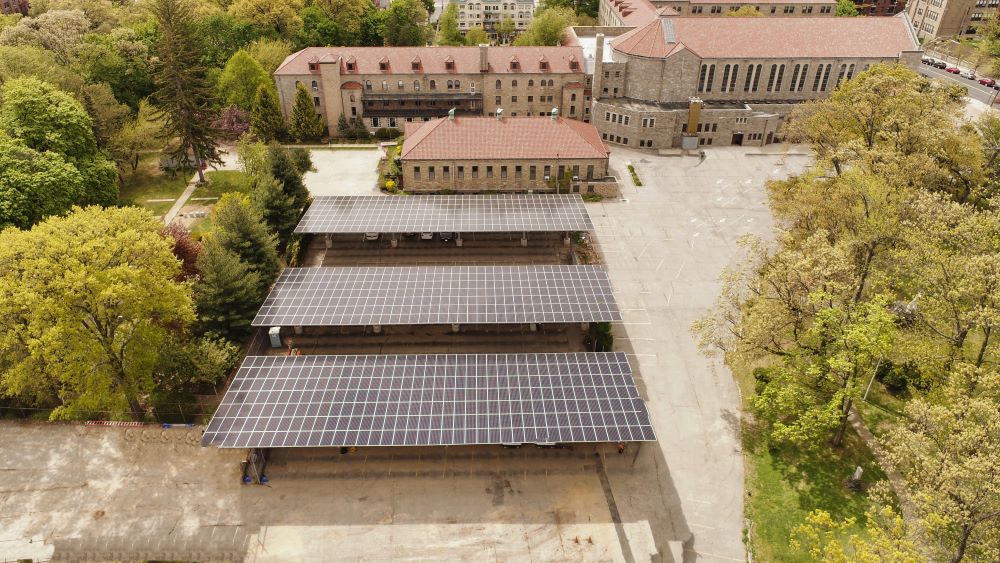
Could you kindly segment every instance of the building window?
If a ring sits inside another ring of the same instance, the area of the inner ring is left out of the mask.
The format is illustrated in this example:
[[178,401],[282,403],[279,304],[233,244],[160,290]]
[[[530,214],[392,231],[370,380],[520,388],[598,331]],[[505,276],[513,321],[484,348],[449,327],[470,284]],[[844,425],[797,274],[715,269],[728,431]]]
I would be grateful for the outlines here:
[[594,178],[594,166],[592,165],[588,165],[586,178],[589,180]]
[[502,81],[498,79],[495,84],[495,89],[499,90],[502,89]]
[[380,62],[379,64],[379,68],[382,72],[383,71],[387,70],[388,64],[385,62]]
[[777,65],[773,64],[770,67],[769,77],[766,90],[768,92],[772,92],[776,75]]
[[511,102],[514,103],[518,102],[517,101],[517,96],[512,96],[511,98]]
[[435,167],[431,166],[429,167],[428,168],[428,180],[435,180],[436,176]]
[[801,65],[796,64],[794,67],[793,72],[790,83],[790,92],[796,92],[796,86],[798,79],[800,73]]
[[495,105],[499,106],[502,103],[501,96],[495,96]]
[[370,80],[366,80],[365,83],[366,90],[371,91],[372,89],[372,84]]
[[464,166],[458,166],[457,169],[457,179],[460,180],[464,180]]
[[630,116],[626,116],[628,115],[624,116],[624,125],[629,125]]
[[348,71],[354,71],[356,68],[356,66],[354,62],[347,62],[346,66]]
[[522,168],[520,165],[516,165],[515,168],[515,179],[519,179],[518,180],[522,178]]
[[311,88],[314,92],[318,91],[318,83],[316,80],[312,80],[314,81],[311,81]]
[[446,180],[450,179],[450,167],[448,166],[443,166],[443,178]]
[[533,96],[529,96],[531,95],[527,96],[527,100],[529,103],[533,102]]
[[474,179],[478,179],[479,175],[479,170],[478,166],[472,166],[472,178]]
[[419,91],[420,89],[420,81],[418,80],[414,80],[413,85],[413,87],[415,91]]
[[576,93],[572,93],[571,96],[571,102],[576,101],[577,97],[577,95]]
[[722,81],[721,90],[724,94],[727,90],[729,80],[730,70],[731,66],[727,64],[724,67]]
[[778,71],[774,91],[776,92],[780,91],[782,84],[783,79],[783,75],[785,68],[785,64],[780,64],[778,67]]
[[404,82],[401,80],[399,80],[398,83],[398,89],[400,90],[404,90]]
[[416,166],[413,169],[413,175],[415,180],[420,180],[421,176],[421,172],[420,167]]
[[431,90],[436,90],[436,81],[434,80],[430,80],[429,82],[429,86]]
[[531,165],[530,167],[529,165],[529,180],[535,180],[536,178],[536,167],[535,165]]
[[550,178],[551,172],[551,166],[549,165],[545,165],[543,169],[543,174],[546,180]]
[[493,178],[494,174],[493,173],[493,166],[489,165],[486,168],[486,177],[489,178]]
[[371,118],[371,123],[372,127],[377,128],[380,126],[380,121],[378,117],[375,117]]
[[528,87],[533,87],[534,85],[534,81],[533,79],[529,79],[528,82]]
[[318,96],[314,96],[313,98],[315,107],[319,107],[320,105],[320,99]]
[[794,13],[794,6],[784,6],[783,11],[783,13],[788,14]]
[[501,166],[500,171],[501,169],[501,179],[506,179],[507,177],[507,166]]
[[383,80],[382,83],[382,89],[383,91],[387,91],[387,81]]
[[739,65],[733,65],[733,70],[730,81],[729,87],[729,91],[731,92],[735,91],[735,88],[739,71]]
[[511,88],[517,88],[518,86],[518,81],[516,80],[512,80],[511,86],[513,87]]
[[808,64],[803,65],[803,66],[798,85],[796,91],[802,91],[805,83],[808,72],[809,66]]
[[847,77],[848,80],[852,79],[854,74],[855,68],[855,64],[851,64],[848,68]]

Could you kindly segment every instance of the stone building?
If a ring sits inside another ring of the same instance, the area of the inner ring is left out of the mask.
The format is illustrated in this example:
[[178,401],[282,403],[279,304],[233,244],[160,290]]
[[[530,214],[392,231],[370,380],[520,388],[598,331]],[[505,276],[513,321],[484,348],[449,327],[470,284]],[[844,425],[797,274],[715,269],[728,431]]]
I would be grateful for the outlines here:
[[450,0],[451,3],[457,4],[459,9],[458,22],[459,29],[463,34],[474,27],[481,26],[492,37],[496,37],[495,28],[505,19],[510,19],[514,22],[516,33],[523,32],[532,21],[535,6],[533,0]]
[[863,16],[890,16],[904,12],[906,8],[907,0],[854,0],[855,7],[859,14]]
[[616,187],[614,179],[608,177],[608,150],[593,125],[560,117],[555,112],[549,117],[449,117],[436,119],[429,122],[407,124],[404,143],[401,152],[402,186],[407,192],[448,191],[463,192],[508,191],[514,192],[543,191],[613,194]]
[[912,21],[917,34],[920,38],[933,38],[969,35],[975,35],[980,24],[991,17],[997,10],[1000,0],[909,0],[906,6],[906,11]]
[[492,116],[501,108],[506,116],[546,115],[556,106],[565,117],[587,121],[590,117],[590,91],[581,46],[529,47],[480,47],[337,47],[307,48],[288,56],[274,73],[280,102],[286,117],[291,113],[297,84],[301,83],[312,93],[315,109],[327,125],[331,135],[335,135],[340,114],[351,120],[359,120],[372,131],[382,128],[402,128],[405,123],[445,116],[452,108],[458,116]]
[[0,14],[17,14],[28,15],[30,6],[28,0],[0,0]]
[[[599,24],[606,26],[628,26],[645,24],[665,8],[672,9],[674,14],[692,17],[721,17],[744,6],[754,7],[761,15],[781,17],[806,16],[810,17],[835,16],[837,0],[762,0],[758,1],[750,0],[601,0],[598,14]],[[881,0],[887,2],[896,0]]]
[[675,16],[666,8],[652,20],[608,40],[611,28],[600,28],[587,37],[593,28],[574,28],[567,41],[584,47],[588,62],[593,61],[593,122],[607,142],[641,149],[719,145],[764,145],[780,137],[780,126],[796,103],[828,96],[841,81],[849,79],[874,64],[902,62],[916,68],[922,52],[906,14],[889,18],[712,18]]

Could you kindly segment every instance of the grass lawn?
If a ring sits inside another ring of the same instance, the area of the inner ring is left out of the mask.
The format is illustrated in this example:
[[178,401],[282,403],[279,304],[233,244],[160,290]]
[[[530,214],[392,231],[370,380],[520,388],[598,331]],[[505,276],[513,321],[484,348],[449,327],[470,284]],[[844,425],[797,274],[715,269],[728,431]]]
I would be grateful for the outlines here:
[[212,231],[213,227],[213,223],[211,217],[205,217],[203,218],[195,219],[192,223],[189,228],[191,236],[196,240],[200,240],[208,233]]
[[[853,516],[858,523],[852,532],[863,532],[864,514],[869,505],[867,493],[850,490],[845,484],[858,465],[864,469],[863,482],[869,485],[887,478],[871,452],[853,430],[849,429],[842,446],[836,449],[824,442],[814,454],[790,447],[770,448],[751,423],[745,423],[743,430],[743,448],[745,459],[745,513],[752,523],[749,540],[755,559],[762,562],[811,562],[807,554],[793,550],[789,544],[791,529],[804,522],[808,513],[817,509],[827,510],[837,521]],[[734,368],[734,375],[748,400],[754,392],[754,382],[750,369]]]
[[248,193],[250,189],[249,178],[242,172],[238,171],[220,170],[214,171],[207,171],[205,175],[208,181],[207,185],[197,187],[192,194],[191,198],[217,198],[226,193],[236,192],[241,193]]
[[841,448],[834,448],[824,445],[815,454],[807,454],[788,448],[771,450],[764,444],[753,444],[750,438],[745,441],[746,469],[746,483],[748,494],[745,510],[753,525],[750,539],[756,560],[771,562],[804,562],[811,561],[807,554],[793,550],[789,545],[791,529],[803,522],[810,511],[820,509],[828,511],[838,521],[847,517],[854,517],[858,523],[852,532],[862,532],[865,512],[869,505],[866,493],[850,490],[844,484],[858,465],[864,469],[863,481],[869,484],[885,479],[885,475],[868,449],[854,432],[849,431]]
[[870,431],[877,437],[885,436],[890,429],[904,419],[903,411],[909,395],[907,391],[898,396],[889,393],[882,384],[876,381],[872,386],[866,402],[860,402],[855,405]]
[[169,210],[174,202],[148,202],[152,199],[167,199],[176,200],[184,190],[188,177],[188,173],[178,174],[172,176],[159,170],[158,166],[160,154],[155,152],[144,155],[140,160],[139,165],[134,173],[127,172],[120,189],[120,201],[127,204],[148,208],[156,215],[163,215]]

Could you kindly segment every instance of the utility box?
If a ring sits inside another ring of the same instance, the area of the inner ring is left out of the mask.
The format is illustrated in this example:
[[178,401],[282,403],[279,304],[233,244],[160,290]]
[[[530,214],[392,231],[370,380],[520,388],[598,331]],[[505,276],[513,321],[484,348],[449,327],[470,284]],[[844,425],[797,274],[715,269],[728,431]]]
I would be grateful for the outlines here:
[[269,336],[270,344],[272,348],[279,348],[283,347],[280,333],[281,329],[280,327],[271,327],[268,332]]

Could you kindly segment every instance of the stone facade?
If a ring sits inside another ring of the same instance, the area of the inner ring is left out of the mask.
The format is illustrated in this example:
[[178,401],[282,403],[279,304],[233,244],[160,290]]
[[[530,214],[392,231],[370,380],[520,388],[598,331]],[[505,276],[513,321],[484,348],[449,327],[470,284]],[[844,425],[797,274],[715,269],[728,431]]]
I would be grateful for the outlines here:
[[936,38],[963,35],[975,35],[980,24],[990,18],[996,13],[1000,0],[909,0],[906,6],[906,11],[913,22],[914,28],[918,36],[922,38]]
[[30,7],[28,0],[0,0],[0,14],[17,14],[28,15]]
[[[301,83],[312,92],[315,105],[331,136],[335,136],[339,117],[342,113],[350,120],[359,120],[372,132],[382,128],[402,129],[405,123],[425,121],[446,115],[454,107],[456,115],[475,116],[493,116],[501,109],[504,116],[527,116],[548,115],[554,107],[565,117],[588,121],[590,106],[589,77],[585,75],[582,50],[578,47],[483,47],[426,47],[344,48],[330,56],[310,55],[302,52],[291,55],[317,59],[304,64],[287,62],[274,74],[280,102],[286,117],[290,116],[297,84]],[[368,57],[377,59],[381,51],[406,61],[393,63],[383,69],[373,64],[352,63],[351,51],[374,50]],[[431,64],[430,57],[440,59]]]
[[404,160],[402,166],[403,176],[401,188],[410,193],[451,191],[463,193],[504,192],[555,192],[557,188],[556,179],[562,178],[568,170],[574,177],[568,189],[561,188],[563,192],[572,191],[579,193],[597,193],[596,185],[615,184],[615,180],[608,177],[608,159],[552,159],[500,160]]
[[458,23],[459,29],[463,34],[474,27],[481,26],[492,37],[496,37],[495,28],[505,19],[510,19],[514,22],[516,33],[523,32],[532,21],[535,3],[531,0],[449,0],[459,6]]

